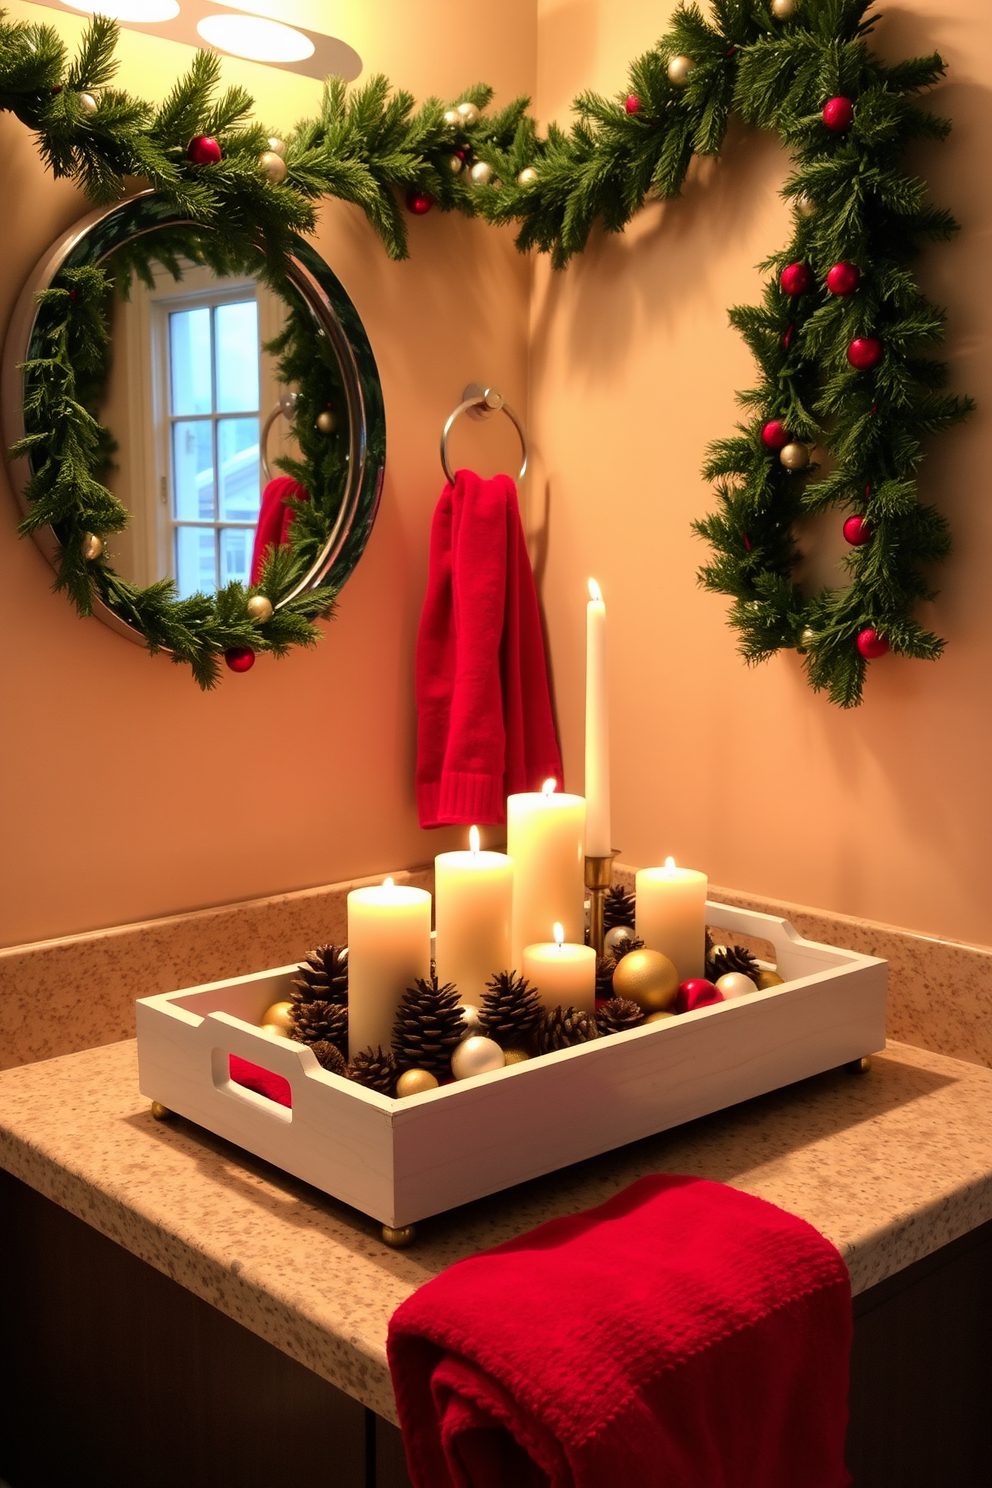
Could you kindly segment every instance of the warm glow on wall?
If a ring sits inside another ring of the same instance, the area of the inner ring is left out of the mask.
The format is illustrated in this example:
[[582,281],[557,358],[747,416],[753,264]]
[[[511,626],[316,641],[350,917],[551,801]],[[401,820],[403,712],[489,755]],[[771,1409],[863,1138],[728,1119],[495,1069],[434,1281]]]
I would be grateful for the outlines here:
[[98,13],[114,20],[144,23],[152,23],[170,20],[179,15],[180,11],[178,0],[100,0],[96,3],[82,3],[78,0],[66,0],[67,7],[90,14]]
[[211,14],[197,22],[197,32],[210,45],[227,52],[244,58],[276,64],[301,61],[313,56],[315,49],[314,42],[300,31],[280,22],[249,15],[233,14]]

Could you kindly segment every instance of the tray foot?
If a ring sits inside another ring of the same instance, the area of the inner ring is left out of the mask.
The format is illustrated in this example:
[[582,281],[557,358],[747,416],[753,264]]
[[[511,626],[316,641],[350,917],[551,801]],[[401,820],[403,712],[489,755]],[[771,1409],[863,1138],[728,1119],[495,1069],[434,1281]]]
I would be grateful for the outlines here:
[[170,1119],[174,1113],[167,1107],[161,1103],[156,1101],[152,1101],[150,1107],[150,1111],[153,1118],[163,1122]]
[[412,1244],[416,1238],[416,1225],[410,1225],[395,1228],[383,1224],[381,1233],[384,1244],[394,1248],[404,1248]]
[[872,1062],[870,1054],[849,1062],[844,1067],[847,1072],[851,1074],[859,1075],[868,1073],[871,1068]]

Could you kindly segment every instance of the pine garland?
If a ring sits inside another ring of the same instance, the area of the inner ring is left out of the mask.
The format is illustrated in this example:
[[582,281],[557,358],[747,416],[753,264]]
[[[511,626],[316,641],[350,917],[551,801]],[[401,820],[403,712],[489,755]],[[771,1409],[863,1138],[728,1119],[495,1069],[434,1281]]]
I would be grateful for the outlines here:
[[[495,115],[464,120],[435,98],[420,105],[380,77],[349,93],[340,79],[328,82],[319,118],[302,122],[286,137],[287,180],[272,186],[257,168],[269,131],[250,121],[251,100],[238,88],[216,97],[219,62],[202,53],[159,109],[112,88],[116,27],[96,17],[73,64],[53,28],[0,21],[0,103],[34,130],[53,174],[74,179],[96,201],[114,200],[130,175],[143,177],[193,221],[210,227],[233,254],[259,233],[275,273],[294,233],[312,229],[314,200],[331,195],[360,206],[394,259],[408,253],[399,192],[425,193],[441,208],[518,226],[517,247],[547,252],[559,269],[584,248],[594,223],[619,233],[649,197],[677,198],[693,156],[719,155],[731,113],[757,128],[775,130],[792,155],[793,169],[782,193],[796,207],[790,244],[762,265],[769,276],[762,306],[736,307],[729,315],[758,361],[759,383],[738,396],[748,415],[736,436],[712,444],[704,474],[715,483],[719,508],[694,526],[715,551],[699,575],[704,587],[733,599],[730,615],[748,663],[792,647],[803,655],[810,683],[845,708],[861,701],[866,663],[858,639],[866,630],[901,655],[934,659],[944,644],[915,619],[916,603],[932,594],[924,570],[947,554],[949,542],[945,519],[917,498],[916,479],[926,438],[966,416],[972,400],[944,392],[945,367],[926,353],[942,340],[943,316],[919,291],[908,267],[924,242],[948,238],[957,228],[949,213],[926,203],[924,182],[902,169],[905,147],[918,139],[943,140],[950,126],[915,102],[946,70],[938,54],[886,66],[869,50],[868,0],[800,0],[791,18],[775,20],[764,0],[713,0],[711,22],[693,5],[679,7],[667,35],[631,66],[629,90],[613,99],[583,93],[570,131],[552,126],[542,139],[521,98]],[[105,451],[67,370],[66,350],[102,292],[94,284],[52,328],[57,392],[39,395],[33,417],[62,412],[73,477],[40,483],[28,525],[42,525],[57,508],[65,532],[88,499],[91,532],[116,519],[92,472]],[[193,599],[170,630],[177,605],[159,585],[139,599],[98,563],[97,591],[118,607],[137,606],[150,634],[194,662],[200,681],[210,683],[209,648],[258,643],[258,629],[243,621],[243,593],[209,620]],[[798,521],[835,507],[865,517],[871,537],[846,559],[851,585],[806,597],[796,579]],[[823,453],[804,473],[789,473],[762,438],[762,428],[775,419],[794,441]],[[273,650],[312,637],[313,595],[298,612],[265,629]],[[84,609],[93,567],[73,556],[58,579]],[[223,160],[200,168],[186,160],[186,144],[199,133],[221,142]],[[858,336],[880,341],[881,359],[868,371],[851,366],[846,350]],[[831,294],[824,282],[836,264],[855,264],[861,281],[852,294]],[[827,128],[822,109],[832,96],[852,100],[854,121],[843,131]],[[809,269],[810,287],[790,295],[781,285],[781,270],[796,263]],[[477,84],[459,98],[484,110],[492,90]],[[278,556],[263,593],[288,592]],[[681,82],[668,74],[674,57],[695,64]],[[97,90],[97,111],[84,113],[78,95]]]

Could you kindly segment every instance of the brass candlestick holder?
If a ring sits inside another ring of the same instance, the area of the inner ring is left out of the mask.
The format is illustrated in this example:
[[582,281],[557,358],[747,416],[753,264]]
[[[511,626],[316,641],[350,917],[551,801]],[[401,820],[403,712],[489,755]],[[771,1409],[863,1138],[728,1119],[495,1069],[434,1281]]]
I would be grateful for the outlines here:
[[585,870],[585,887],[590,891],[590,942],[598,957],[604,956],[604,905],[605,895],[612,882],[612,863],[619,850],[613,850],[608,856],[586,856],[584,860]]

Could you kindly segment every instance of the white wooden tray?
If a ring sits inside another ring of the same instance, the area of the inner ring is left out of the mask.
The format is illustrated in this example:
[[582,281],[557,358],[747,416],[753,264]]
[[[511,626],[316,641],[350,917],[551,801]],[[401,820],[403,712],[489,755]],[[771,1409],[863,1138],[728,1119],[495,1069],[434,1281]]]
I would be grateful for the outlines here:
[[[296,965],[138,1000],[137,1020],[140,1089],[145,1096],[392,1227],[401,1226],[870,1054],[885,1046],[887,964],[882,960],[803,940],[786,920],[709,902],[707,924],[772,941],[785,985],[397,1101],[322,1070],[309,1048],[265,1032],[257,1024],[267,1006],[288,996]],[[231,1053],[284,1077],[292,1088],[291,1110],[232,1082],[228,1071]]]

